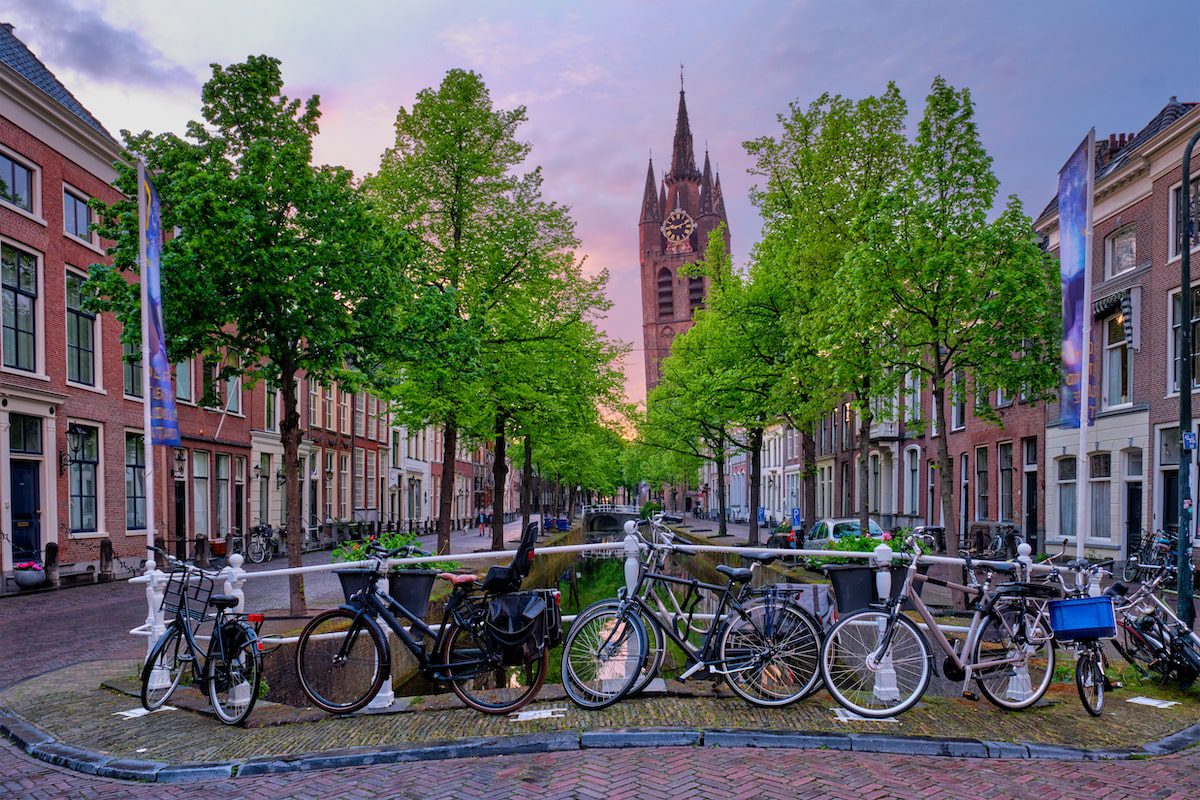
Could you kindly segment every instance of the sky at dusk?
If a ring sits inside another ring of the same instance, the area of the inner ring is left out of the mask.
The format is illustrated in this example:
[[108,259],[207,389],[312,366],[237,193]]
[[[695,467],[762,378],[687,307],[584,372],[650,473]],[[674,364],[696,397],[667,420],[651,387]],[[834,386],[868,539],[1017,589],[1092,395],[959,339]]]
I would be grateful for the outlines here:
[[544,167],[546,195],[572,207],[589,270],[609,269],[613,307],[603,327],[634,347],[626,362],[629,398],[644,398],[637,229],[647,158],[652,149],[660,173],[669,158],[678,96],[680,63],[685,64],[687,100],[699,160],[706,145],[721,174],[736,259],[745,260],[760,233],[742,141],[777,132],[776,116],[796,100],[805,105],[825,91],[856,97],[880,92],[895,79],[909,104],[912,130],[935,74],[972,90],[982,139],[995,161],[1003,195],[1017,194],[1034,217],[1054,193],[1057,171],[1091,126],[1099,135],[1137,131],[1173,96],[1200,101],[1200,3],[1195,0],[1007,0],[1003,3],[960,0],[744,2],[339,2],[252,0],[179,3],[160,0],[11,0],[0,16],[109,130],[182,131],[185,121],[199,117],[199,90],[212,62],[228,64],[262,52],[281,59],[289,96],[320,95],[323,115],[316,153],[319,162],[345,164],[361,176],[373,171],[392,140],[395,111],[456,66],[480,71],[499,106],[526,105],[530,121],[520,133],[532,146],[531,162]]

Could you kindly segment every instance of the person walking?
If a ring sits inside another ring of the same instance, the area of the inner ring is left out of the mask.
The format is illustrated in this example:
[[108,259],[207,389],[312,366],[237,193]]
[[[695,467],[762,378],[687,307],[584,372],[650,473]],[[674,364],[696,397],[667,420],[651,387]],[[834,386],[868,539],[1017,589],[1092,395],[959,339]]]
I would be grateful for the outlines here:
[[481,509],[478,514],[477,521],[479,528],[479,536],[484,537],[486,534],[486,526],[487,516]]

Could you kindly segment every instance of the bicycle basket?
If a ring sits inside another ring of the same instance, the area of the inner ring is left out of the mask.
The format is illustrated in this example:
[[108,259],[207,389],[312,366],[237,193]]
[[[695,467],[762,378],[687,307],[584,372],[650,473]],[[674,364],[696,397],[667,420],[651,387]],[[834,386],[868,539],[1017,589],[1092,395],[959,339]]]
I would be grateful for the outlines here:
[[178,615],[182,613],[184,599],[186,595],[189,619],[199,622],[203,622],[211,618],[207,613],[209,601],[214,589],[213,579],[196,571],[175,570],[169,573],[169,579],[164,591],[161,608],[164,614]]
[[490,639],[505,665],[520,665],[536,659],[547,647],[547,602],[539,592],[521,592],[495,596],[488,601],[486,625]]
[[1050,601],[1049,606],[1051,627],[1056,637],[1061,640],[1108,638],[1114,637],[1116,632],[1115,617],[1111,598],[1106,596],[1075,598]]

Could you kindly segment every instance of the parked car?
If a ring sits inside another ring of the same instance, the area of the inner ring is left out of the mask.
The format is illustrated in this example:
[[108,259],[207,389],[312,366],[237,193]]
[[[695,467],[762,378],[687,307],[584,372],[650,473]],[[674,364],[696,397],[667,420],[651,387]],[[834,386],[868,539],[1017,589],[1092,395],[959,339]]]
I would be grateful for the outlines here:
[[[836,542],[842,538],[860,536],[862,532],[858,518],[826,518],[818,521],[813,527],[805,539],[802,546],[806,548],[814,548],[836,549]],[[872,519],[869,523],[869,535],[882,539],[885,531]]]

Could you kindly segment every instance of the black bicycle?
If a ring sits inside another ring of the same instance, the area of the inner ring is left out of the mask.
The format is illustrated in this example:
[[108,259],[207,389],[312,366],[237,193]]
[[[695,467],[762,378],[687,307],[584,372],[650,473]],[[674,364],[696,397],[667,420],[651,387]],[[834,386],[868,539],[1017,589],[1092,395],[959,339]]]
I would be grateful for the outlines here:
[[[141,702],[145,709],[152,711],[164,706],[189,671],[191,679],[207,697],[221,722],[231,725],[241,724],[252,711],[260,689],[264,645],[258,635],[263,619],[262,614],[240,614],[229,611],[238,603],[237,597],[212,593],[215,580],[221,575],[178,560],[158,548],[153,548],[171,568],[162,606],[163,612],[175,615],[154,647],[142,668]],[[212,632],[206,649],[197,642],[197,628],[212,622]]]
[[[682,681],[703,670],[721,675],[732,690],[749,703],[761,706],[783,706],[807,696],[819,687],[818,656],[821,639],[820,626],[808,612],[770,587],[763,590],[749,589],[753,569],[718,565],[716,569],[728,579],[722,586],[663,574],[664,561],[673,553],[696,553],[676,543],[664,524],[665,514],[641,522],[651,524],[654,540],[639,543],[646,554],[641,563],[638,580],[632,594],[622,587],[617,597],[596,602],[578,614],[564,642],[561,667],[565,691],[579,707],[602,709],[645,687],[661,669],[668,640],[683,652],[688,667],[678,676]],[[710,622],[697,616],[703,593],[717,598]],[[769,563],[777,558],[774,554],[747,552],[740,555],[756,565]],[[681,602],[674,592],[673,586],[685,592]]]
[[[518,591],[530,568],[538,525],[528,525],[511,566],[493,566],[481,583],[476,575],[440,574],[454,587],[445,607],[442,625],[436,630],[377,586],[389,558],[429,555],[412,546],[388,551],[374,544],[368,550],[373,562],[367,588],[355,594],[348,603],[315,617],[301,632],[296,649],[296,666],[301,688],[316,706],[332,714],[348,714],[366,706],[390,678],[391,649],[379,621],[383,621],[415,658],[423,676],[448,684],[465,704],[484,713],[501,714],[515,711],[533,700],[547,677],[549,652],[546,642],[519,634],[506,643],[493,628],[494,606],[503,606],[507,598],[526,600],[526,594]],[[531,594],[517,613],[530,619],[557,610],[557,591],[547,590]]]

